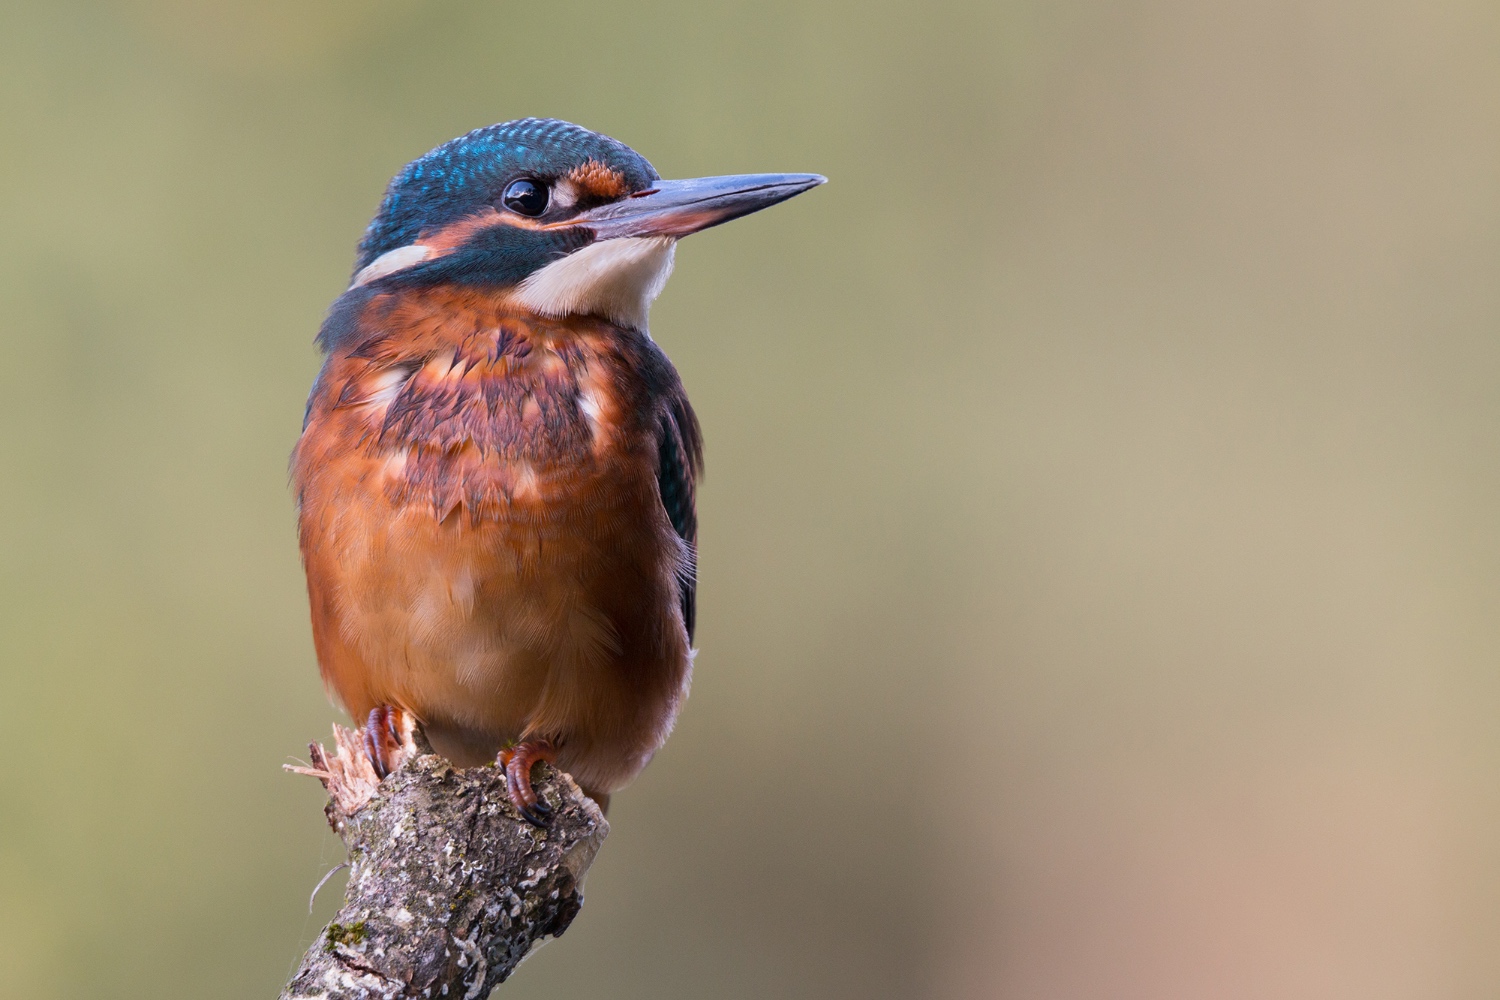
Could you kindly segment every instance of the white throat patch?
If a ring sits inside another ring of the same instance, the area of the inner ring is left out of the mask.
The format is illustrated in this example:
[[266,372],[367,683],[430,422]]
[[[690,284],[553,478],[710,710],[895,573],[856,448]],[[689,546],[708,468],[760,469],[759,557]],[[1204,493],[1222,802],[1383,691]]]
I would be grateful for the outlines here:
[[549,316],[598,315],[622,326],[645,331],[650,305],[662,290],[673,268],[676,240],[669,237],[625,237],[598,241],[538,270],[522,281],[513,293],[514,302],[539,314]]

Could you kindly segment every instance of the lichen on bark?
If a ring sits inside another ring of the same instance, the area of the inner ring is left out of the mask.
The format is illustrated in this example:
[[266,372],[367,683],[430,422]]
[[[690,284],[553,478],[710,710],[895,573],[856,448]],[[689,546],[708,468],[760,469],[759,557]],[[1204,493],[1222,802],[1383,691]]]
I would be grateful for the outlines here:
[[419,997],[484,998],[542,941],[562,934],[582,907],[582,880],[609,828],[601,812],[567,775],[539,764],[533,774],[538,795],[553,809],[543,829],[523,819],[507,799],[504,772],[497,767],[457,769],[426,747],[419,734],[407,734],[407,754],[398,769],[383,781],[377,779],[358,734],[335,726],[335,755],[314,744],[311,767],[290,769],[319,777],[331,795],[325,814],[349,852],[350,874],[343,906],[308,951],[281,996],[284,1000]]

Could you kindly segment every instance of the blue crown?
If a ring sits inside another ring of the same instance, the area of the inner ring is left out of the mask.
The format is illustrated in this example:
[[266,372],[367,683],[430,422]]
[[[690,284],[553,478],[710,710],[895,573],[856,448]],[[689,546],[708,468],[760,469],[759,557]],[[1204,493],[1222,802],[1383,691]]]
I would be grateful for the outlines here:
[[454,222],[498,198],[508,182],[518,177],[558,178],[584,161],[595,160],[620,173],[631,190],[645,189],[659,177],[646,158],[614,139],[561,120],[528,118],[480,128],[441,145],[404,167],[391,181],[378,212],[359,243],[355,272],[387,251],[415,242],[421,233]]

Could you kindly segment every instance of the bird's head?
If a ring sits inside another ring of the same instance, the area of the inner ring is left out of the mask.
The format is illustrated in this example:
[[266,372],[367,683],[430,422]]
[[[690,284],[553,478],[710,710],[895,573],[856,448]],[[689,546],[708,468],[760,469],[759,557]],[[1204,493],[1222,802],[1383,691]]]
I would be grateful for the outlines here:
[[447,284],[491,288],[512,298],[517,305],[545,316],[596,315],[625,326],[644,330],[648,308],[670,273],[676,239],[783,201],[826,180],[813,174],[760,174],[663,181],[645,158],[614,139],[556,119],[523,119],[482,128],[446,143],[408,165],[392,180],[379,211],[361,241],[351,290],[379,291]]

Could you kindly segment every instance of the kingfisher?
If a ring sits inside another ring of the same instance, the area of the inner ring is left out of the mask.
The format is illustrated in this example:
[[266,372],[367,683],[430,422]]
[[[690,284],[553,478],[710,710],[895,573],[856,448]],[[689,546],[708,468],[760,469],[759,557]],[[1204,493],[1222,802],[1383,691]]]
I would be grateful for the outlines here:
[[331,306],[316,340],[325,358],[313,385],[291,465],[317,661],[327,690],[364,728],[366,749],[382,778],[398,760],[403,733],[419,725],[434,750],[461,767],[496,762],[504,767],[508,797],[525,819],[544,826],[549,809],[531,787],[531,767],[545,759],[567,772],[602,806],[643,769],[666,739],[688,691],[694,655],[697,530],[694,489],[704,463],[701,431],[677,371],[648,333],[648,311],[670,275],[679,238],[779,203],[826,181],[816,174],[754,174],[664,181],[644,157],[617,140],[560,120],[530,118],[483,127],[437,147],[397,173],[358,246],[352,281]]

